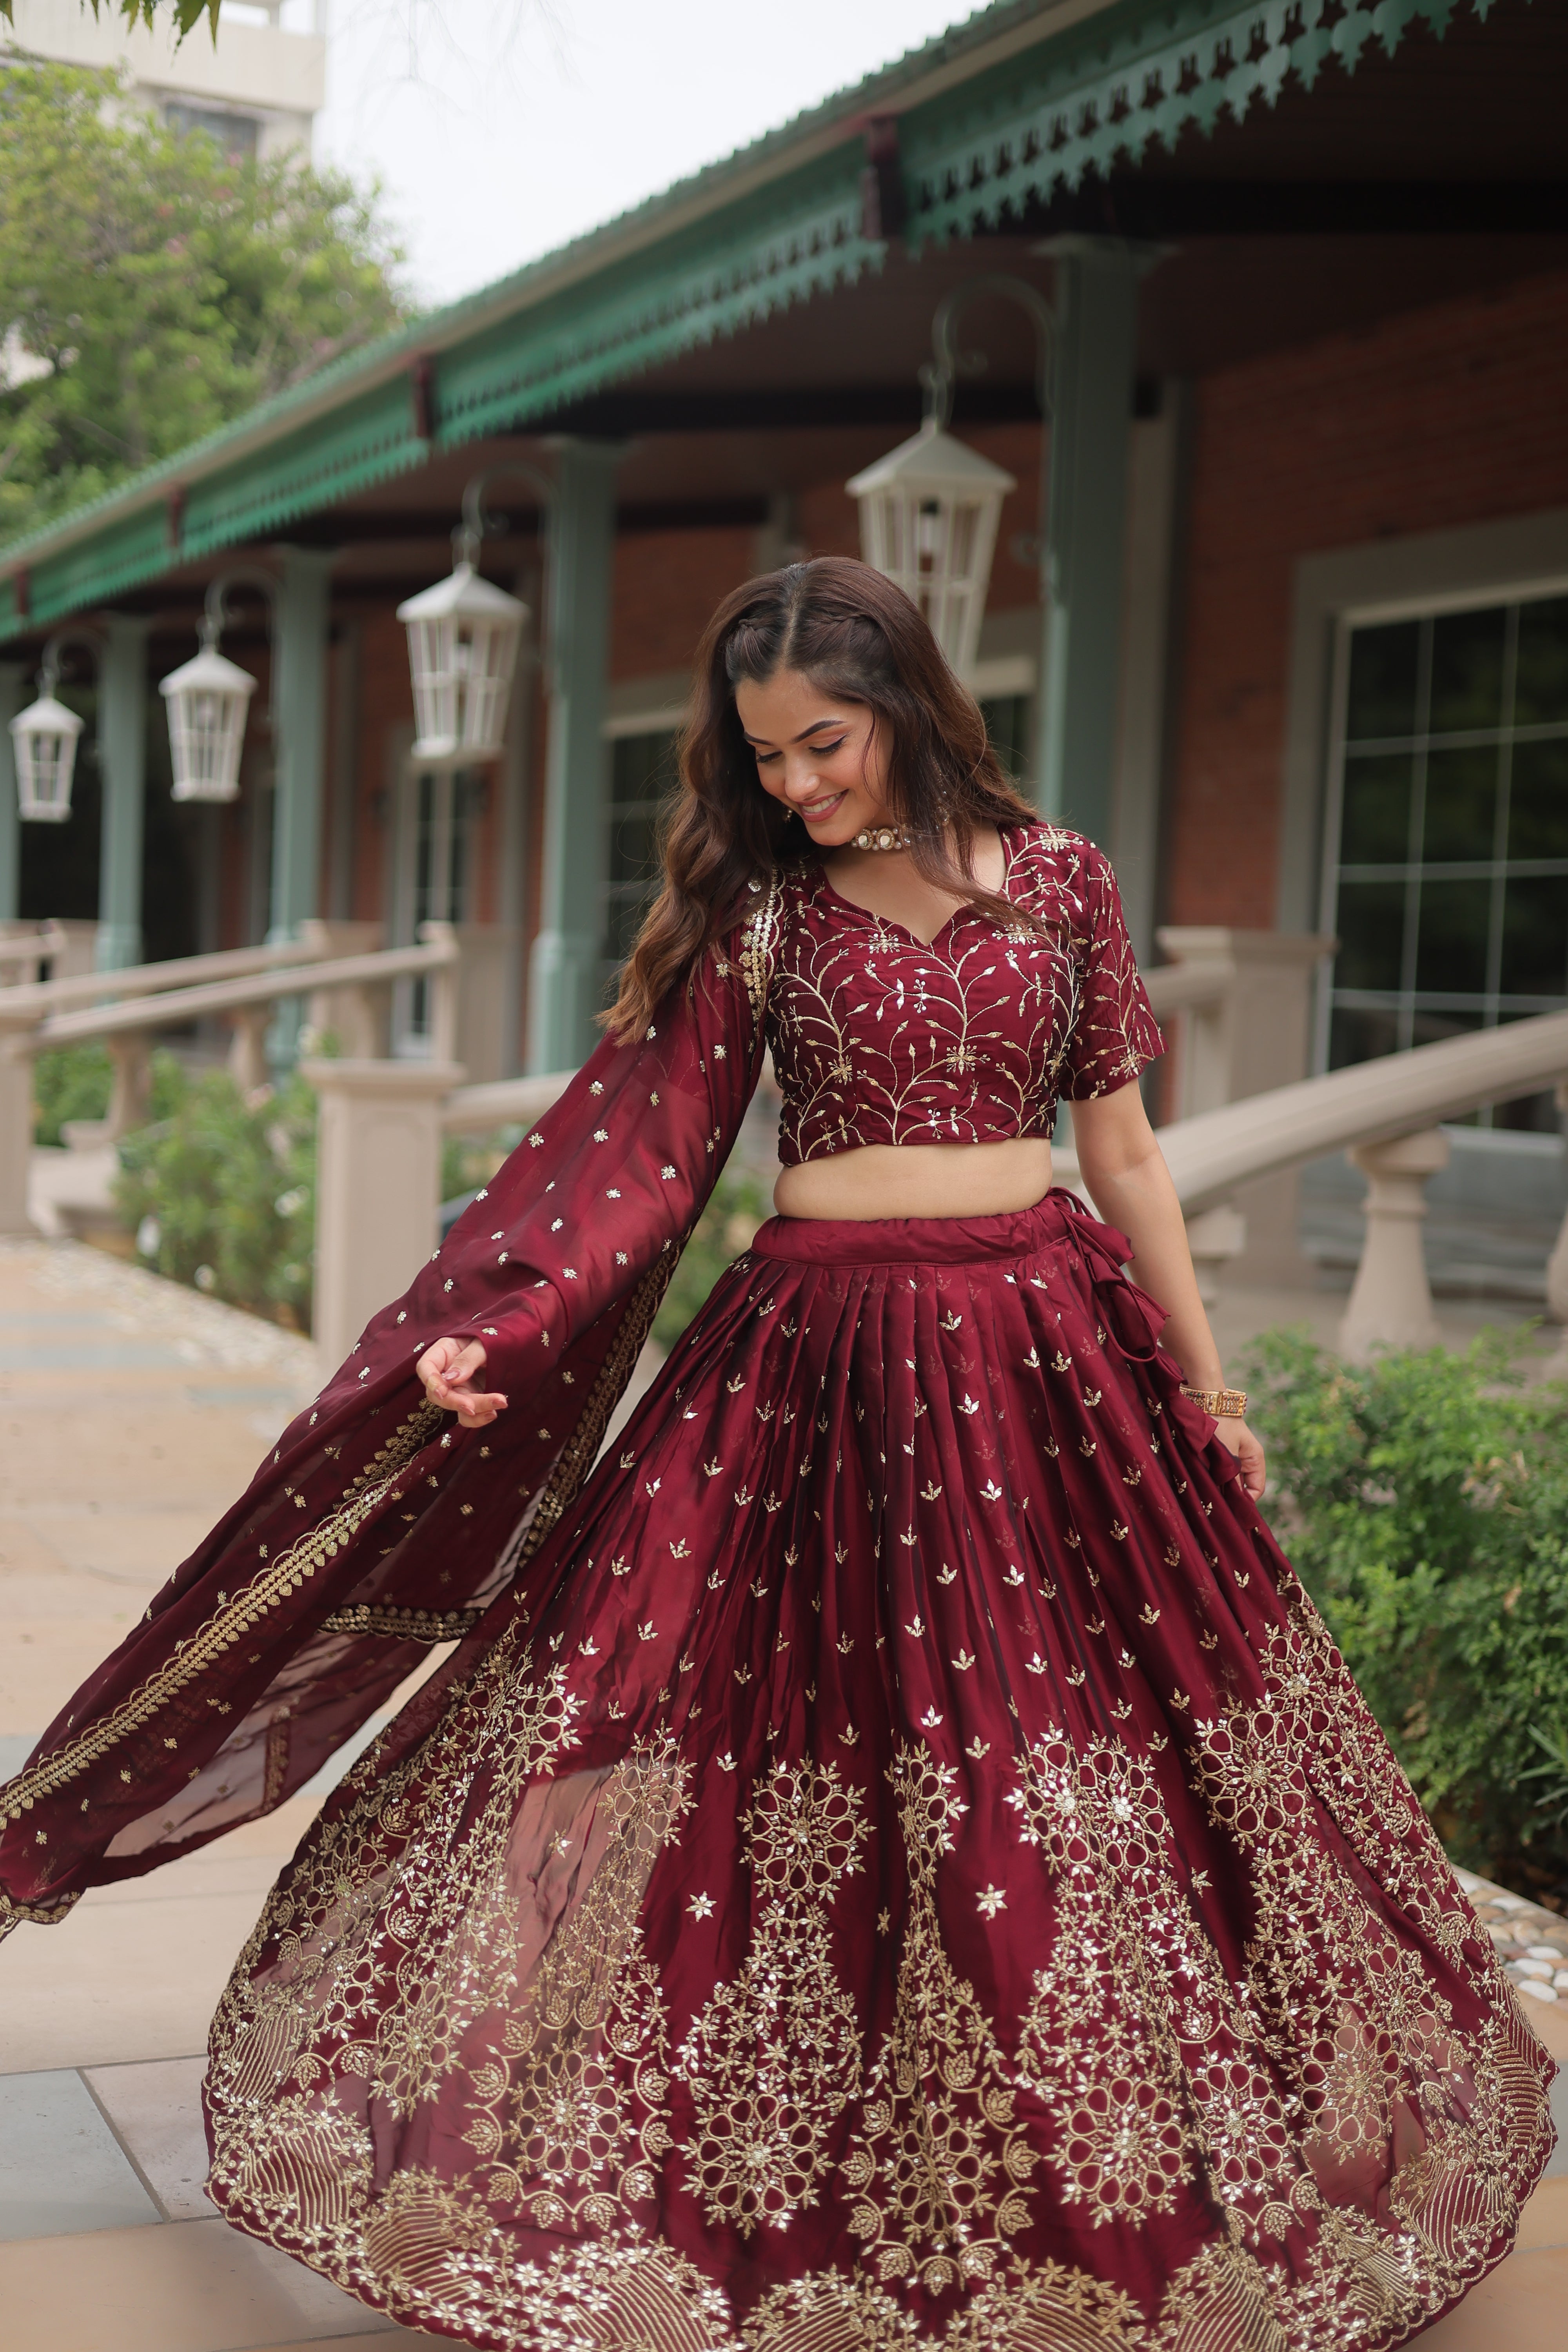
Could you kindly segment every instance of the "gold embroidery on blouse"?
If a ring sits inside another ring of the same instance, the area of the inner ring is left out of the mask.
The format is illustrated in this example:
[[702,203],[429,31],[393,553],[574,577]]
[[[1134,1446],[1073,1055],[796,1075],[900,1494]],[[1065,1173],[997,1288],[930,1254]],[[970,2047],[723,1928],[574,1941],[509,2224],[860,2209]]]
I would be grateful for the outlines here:
[[764,1018],[771,979],[777,952],[784,889],[783,877],[775,873],[767,883],[760,902],[742,925],[740,952],[740,963],[751,1009],[753,1034],[759,1030]]
[[11,1820],[79,1774],[154,1718],[183,1690],[217,1664],[223,1653],[322,1567],[367,1520],[443,1417],[439,1408],[424,1401],[379,1451],[372,1465],[351,1485],[339,1507],[307,1531],[194,1632],[170,1659],[102,1719],[0,1789],[0,1806]]
[[683,2042],[673,2072],[689,2087],[695,2131],[686,2157],[687,2182],[714,2222],[729,2223],[748,2237],[761,2223],[785,2228],[793,2213],[814,2203],[829,2163],[830,2126],[859,2092],[860,2041],[856,2005],[838,1983],[833,1962],[829,1907],[843,1881],[861,1870],[860,1844],[869,1834],[859,1791],[841,1784],[836,1766],[804,1761],[774,1766],[742,1821],[758,1906],[749,1950],[738,1976],[717,1987]]

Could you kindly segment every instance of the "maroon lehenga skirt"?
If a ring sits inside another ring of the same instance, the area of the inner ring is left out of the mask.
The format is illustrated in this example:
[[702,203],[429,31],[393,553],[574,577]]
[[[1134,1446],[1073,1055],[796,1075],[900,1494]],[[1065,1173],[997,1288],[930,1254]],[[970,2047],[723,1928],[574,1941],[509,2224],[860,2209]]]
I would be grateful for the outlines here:
[[1503,2255],[1551,2147],[1550,2073],[1430,1829],[1311,1607],[1156,1339],[1157,1314],[1116,1270],[1125,1246],[1059,1193],[1017,1216],[865,1224],[773,1221],[729,1272],[581,1496],[518,1580],[338,1789],[271,1897],[216,2019],[207,2085],[215,2198],[227,2217],[406,2323],[481,2347],[557,2352],[1352,2352],[1394,2345],[1445,2310]]

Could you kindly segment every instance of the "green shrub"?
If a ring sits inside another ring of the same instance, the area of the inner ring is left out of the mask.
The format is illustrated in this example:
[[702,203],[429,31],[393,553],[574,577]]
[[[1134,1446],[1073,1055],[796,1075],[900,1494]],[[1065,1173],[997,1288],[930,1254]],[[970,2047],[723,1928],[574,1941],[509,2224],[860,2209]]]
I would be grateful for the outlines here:
[[718,1279],[733,1258],[748,1247],[759,1224],[771,1213],[762,1181],[745,1170],[731,1170],[721,1175],[696,1227],[655,1319],[652,1335],[658,1345],[668,1350],[703,1306]]
[[110,1094],[111,1066],[108,1049],[100,1044],[86,1043],[39,1054],[34,1063],[35,1144],[58,1146],[64,1141],[62,1128],[67,1121],[101,1119],[107,1113]]
[[122,1139],[115,1196],[120,1213],[136,1233],[140,1255],[158,1272],[238,1306],[287,1319],[304,1330],[310,1327],[314,1217],[316,1097],[297,1075],[278,1091],[247,1098],[225,1070],[191,1078],[166,1056],[175,1076],[164,1073],[159,1119]]
[[[96,1042],[55,1049],[37,1056],[34,1066],[35,1143],[58,1146],[64,1142],[63,1129],[67,1121],[103,1119],[109,1110],[113,1068],[107,1047]],[[187,1081],[182,1066],[172,1054],[156,1050],[152,1058],[151,1111],[154,1121],[173,1115]]]
[[1560,1388],[1521,1390],[1517,1342],[1486,1334],[1463,1355],[1393,1353],[1354,1372],[1299,1330],[1265,1334],[1247,1366],[1258,1428],[1272,1442],[1270,1511],[1291,1559],[1326,1617],[1365,1696],[1458,1861],[1533,1892],[1568,1897],[1568,1402]]

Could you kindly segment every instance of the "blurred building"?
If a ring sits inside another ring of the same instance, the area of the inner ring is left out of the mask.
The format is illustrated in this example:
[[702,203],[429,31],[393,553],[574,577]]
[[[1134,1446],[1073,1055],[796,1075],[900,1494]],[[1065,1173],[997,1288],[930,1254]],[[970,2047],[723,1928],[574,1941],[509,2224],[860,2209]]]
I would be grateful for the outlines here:
[[226,0],[215,43],[204,23],[179,43],[164,11],[156,28],[129,28],[110,4],[97,15],[80,0],[15,0],[15,25],[0,24],[0,65],[9,51],[74,66],[126,69],[128,96],[178,131],[204,130],[227,152],[265,158],[289,149],[310,150],[314,120],[323,102],[325,69],[324,0],[314,0],[315,28],[308,34],[282,28],[281,0]]
[[[986,363],[959,381],[952,431],[1012,473],[973,680],[1001,750],[1030,787],[1111,851],[1141,953],[1165,923],[1335,938],[1289,1076],[1568,1004],[1568,194],[1559,95],[1568,85],[1568,16],[1520,0],[1471,9],[1324,0],[1267,15],[1237,0],[1005,0],[881,74],[565,249],[412,328],[32,540],[0,550],[0,653],[18,693],[51,624],[97,610],[144,644],[144,688],[188,654],[205,583],[232,562],[265,562],[279,579],[279,656],[294,681],[268,733],[256,696],[240,800],[228,809],[173,809],[155,694],[149,698],[145,866],[139,911],[150,954],[217,948],[317,914],[404,940],[429,916],[460,920],[496,970],[498,1061],[559,1066],[590,1043],[589,1014],[638,919],[695,640],[721,593],[795,551],[859,551],[849,478],[917,427],[938,302],[982,275],[1022,279],[1056,310],[1059,411],[1042,431],[1030,318],[1010,297],[974,294],[958,334]],[[398,601],[443,575],[466,480],[512,458],[557,484],[549,533],[529,480],[498,484],[483,569],[539,610],[553,568],[544,658],[521,677],[506,759],[472,773],[420,768]],[[1110,584],[1119,619],[1046,688],[1036,532],[1044,466],[1071,570]],[[102,878],[90,789],[65,842],[23,858],[23,913],[90,915]],[[1054,692],[1100,714],[1054,787],[1037,765]],[[1562,1152],[1551,1097],[1485,1115],[1515,1153]],[[41,19],[101,42],[70,0],[17,0],[20,38]],[[256,607],[225,648],[266,677],[269,641]],[[214,65],[199,37],[180,51],[183,105]],[[419,1004],[402,1010],[404,1048],[419,1050]],[[261,26],[246,37],[280,55],[291,38]]]

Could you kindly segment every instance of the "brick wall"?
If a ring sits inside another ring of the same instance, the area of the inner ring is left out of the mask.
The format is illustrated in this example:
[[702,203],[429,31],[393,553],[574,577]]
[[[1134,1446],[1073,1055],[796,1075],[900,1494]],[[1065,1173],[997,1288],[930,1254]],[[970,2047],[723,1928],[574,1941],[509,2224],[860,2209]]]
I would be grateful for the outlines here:
[[1393,318],[1366,334],[1335,337],[1205,378],[1196,386],[1189,535],[1165,916],[1170,921],[1273,925],[1293,562],[1303,553],[1519,515],[1568,502],[1568,443],[1563,387],[1568,373],[1568,274]]

